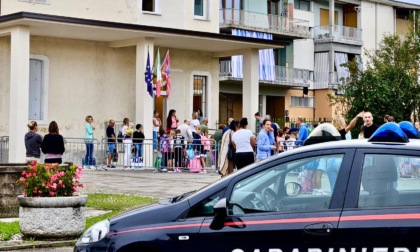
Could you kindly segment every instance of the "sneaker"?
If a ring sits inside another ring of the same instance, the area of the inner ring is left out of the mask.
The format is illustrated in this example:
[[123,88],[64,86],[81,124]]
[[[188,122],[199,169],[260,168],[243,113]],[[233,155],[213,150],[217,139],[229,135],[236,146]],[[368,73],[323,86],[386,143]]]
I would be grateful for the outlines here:
[[117,166],[114,165],[110,166],[110,168],[117,168],[115,167]]
[[89,166],[90,169],[95,170],[97,168],[94,166]]
[[123,169],[124,170],[129,170],[129,168],[125,166]]
[[179,173],[180,173],[184,172],[180,169],[177,169],[178,174]]
[[88,169],[90,167],[86,166],[81,167],[84,169]]
[[168,169],[164,168],[159,171],[163,172],[168,172]]
[[207,171],[206,170],[202,170],[202,171],[199,172],[201,173],[207,173]]

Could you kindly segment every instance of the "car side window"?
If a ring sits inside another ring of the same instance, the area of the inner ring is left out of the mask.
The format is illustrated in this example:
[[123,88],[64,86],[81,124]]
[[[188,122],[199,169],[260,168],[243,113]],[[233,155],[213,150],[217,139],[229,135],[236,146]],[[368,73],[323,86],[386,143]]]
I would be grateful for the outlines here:
[[358,202],[358,208],[371,208],[384,207],[407,206],[420,206],[420,157],[416,156],[401,155],[367,154],[364,158]]
[[223,189],[199,202],[199,203],[192,207],[189,212],[186,218],[202,217],[209,216],[213,216],[214,214],[214,205],[223,197],[225,190],[226,189]]
[[282,212],[303,211],[310,211],[328,209],[330,204],[332,193],[335,186],[335,182],[343,160],[344,154],[337,155],[326,155],[296,160],[278,165],[267,169],[251,176],[235,184],[230,198],[228,207],[230,214],[243,214],[272,211]]

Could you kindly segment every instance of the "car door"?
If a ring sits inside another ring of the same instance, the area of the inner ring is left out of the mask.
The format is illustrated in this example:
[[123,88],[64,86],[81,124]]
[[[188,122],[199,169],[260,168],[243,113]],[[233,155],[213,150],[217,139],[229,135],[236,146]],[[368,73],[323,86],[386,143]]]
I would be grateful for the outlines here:
[[395,149],[370,149],[359,149],[356,154],[353,168],[351,172],[344,210],[340,219],[337,239],[341,246],[350,246],[355,249],[366,248],[382,248],[386,251],[399,248],[403,251],[417,251],[419,246],[420,220],[420,151],[403,150],[396,145]]
[[[302,153],[278,159],[255,168],[232,179],[226,191],[226,205],[227,215],[224,219],[221,227],[215,228],[213,224],[217,217],[207,217],[199,233],[199,251],[290,251],[295,248],[304,249],[315,247],[324,248],[326,244],[334,244],[334,235],[342,209],[349,171],[353,158],[354,151],[350,149],[340,150],[317,151],[309,153]],[[321,190],[314,192],[312,182],[308,177],[315,176],[316,170],[320,170]],[[296,188],[301,188],[296,195]]]

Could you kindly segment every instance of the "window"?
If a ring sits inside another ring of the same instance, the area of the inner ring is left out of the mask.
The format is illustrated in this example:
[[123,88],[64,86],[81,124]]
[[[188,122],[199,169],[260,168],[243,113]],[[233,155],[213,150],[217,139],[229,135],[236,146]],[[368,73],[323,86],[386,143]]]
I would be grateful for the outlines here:
[[296,160],[267,169],[236,183],[229,201],[229,209],[231,214],[243,214],[270,211],[286,212],[322,210],[329,208],[331,199],[338,173],[340,169],[344,155],[339,154],[337,155],[327,155]]
[[420,206],[420,184],[418,180],[420,177],[420,157],[416,156],[402,155],[369,154],[365,155],[358,201],[358,208],[371,208],[397,206]]
[[39,56],[31,55],[30,64],[29,94],[29,120],[34,120],[43,123],[47,120],[47,113],[48,103],[47,99],[48,85],[48,75],[49,63],[48,59],[44,56]]
[[142,5],[142,11],[155,12],[156,12],[156,5],[155,0],[143,0]]
[[214,206],[223,196],[225,192],[225,189],[222,190],[210,196],[203,200],[193,207],[191,209],[188,213],[187,218],[200,217],[209,216],[213,216],[214,214]]
[[295,0],[295,9],[304,10],[304,11],[308,11],[312,10],[310,8],[310,1],[306,0]]
[[194,0],[194,17],[204,19],[208,19],[209,14],[208,13],[208,0]]
[[291,106],[294,107],[314,107],[314,98],[312,97],[308,97],[292,96],[291,99]]
[[206,116],[206,112],[207,88],[207,78],[206,76],[194,75],[193,80],[193,111],[197,111],[197,109],[199,109],[203,112],[203,116]]

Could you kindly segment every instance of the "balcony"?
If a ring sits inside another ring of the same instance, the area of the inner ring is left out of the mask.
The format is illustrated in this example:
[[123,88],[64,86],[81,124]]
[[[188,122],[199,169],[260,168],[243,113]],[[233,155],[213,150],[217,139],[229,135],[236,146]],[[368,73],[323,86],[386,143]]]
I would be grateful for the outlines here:
[[289,36],[292,38],[310,38],[311,35],[309,29],[309,21],[297,19],[290,19],[286,17],[275,15],[252,12],[235,9],[220,9],[219,17],[220,29],[233,28],[256,31],[274,34]]
[[[281,86],[296,87],[309,87],[310,83],[313,78],[310,70],[304,69],[290,68],[282,66],[274,66],[274,77],[272,80],[262,79],[260,75],[260,83],[267,84],[272,84]],[[225,81],[229,80],[238,81],[242,81],[242,72],[237,73],[233,73],[232,68],[232,64],[230,60],[226,61],[220,61],[220,71],[219,73],[220,81]]]
[[335,25],[331,25],[329,26],[319,26],[313,28],[313,35],[314,43],[321,43],[334,42],[347,44],[358,45],[363,45],[362,36],[362,30],[357,28],[348,27]]

